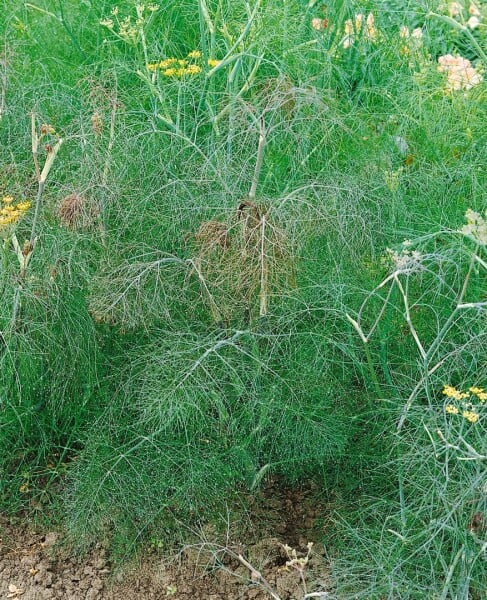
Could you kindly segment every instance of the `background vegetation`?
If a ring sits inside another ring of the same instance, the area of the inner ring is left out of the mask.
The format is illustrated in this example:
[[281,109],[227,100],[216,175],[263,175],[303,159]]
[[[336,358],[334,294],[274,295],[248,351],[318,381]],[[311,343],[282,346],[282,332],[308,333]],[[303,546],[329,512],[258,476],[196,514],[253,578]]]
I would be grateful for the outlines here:
[[[100,1],[6,2],[1,27],[0,146],[2,207],[32,201],[19,219],[1,225],[2,253],[0,312],[0,502],[3,510],[59,519],[81,546],[104,536],[123,554],[155,532],[159,538],[175,539],[180,522],[218,521],[225,507],[236,511],[270,474],[294,484],[313,479],[336,505],[334,538],[323,540],[333,560],[335,592],[339,598],[480,598],[485,585],[486,519],[485,439],[487,226],[486,221],[486,7],[478,3],[311,1],[180,0],[154,4]],[[37,175],[31,145],[39,137]],[[43,183],[41,172],[46,160],[50,167]]]

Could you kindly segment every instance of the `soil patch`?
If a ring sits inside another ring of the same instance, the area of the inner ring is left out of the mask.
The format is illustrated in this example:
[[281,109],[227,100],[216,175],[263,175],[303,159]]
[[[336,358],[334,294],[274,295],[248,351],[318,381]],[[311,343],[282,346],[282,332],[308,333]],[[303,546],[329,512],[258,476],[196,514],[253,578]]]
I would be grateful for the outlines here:
[[[227,533],[223,542],[208,526],[175,556],[167,557],[152,547],[141,553],[136,561],[115,570],[104,547],[100,543],[82,557],[67,553],[58,532],[34,531],[26,526],[14,526],[5,519],[0,519],[0,599],[9,598],[27,600],[128,600],[134,599],[261,600],[271,598],[270,590],[282,600],[301,600],[305,594],[299,570],[304,569],[306,592],[324,592],[316,598],[329,598],[328,566],[320,541],[323,525],[319,518],[325,508],[317,506],[315,494],[311,488],[284,489],[271,482],[260,497],[253,502],[247,523],[239,527],[238,537]],[[310,541],[313,545],[308,562],[304,564]]]

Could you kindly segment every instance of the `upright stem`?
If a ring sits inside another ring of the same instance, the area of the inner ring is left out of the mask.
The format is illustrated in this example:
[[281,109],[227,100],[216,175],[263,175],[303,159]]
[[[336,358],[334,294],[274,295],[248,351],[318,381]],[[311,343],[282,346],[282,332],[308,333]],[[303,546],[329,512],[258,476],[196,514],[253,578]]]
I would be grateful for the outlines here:
[[30,247],[32,248],[34,243],[36,230],[40,209],[42,196],[45,186],[45,181],[39,181],[38,185],[38,189],[35,204],[35,209],[30,238]]
[[110,116],[110,121],[109,138],[106,157],[102,175],[102,185],[104,189],[107,184],[110,165],[111,159],[111,155],[114,143],[115,137],[115,127],[117,107],[117,101],[115,96],[112,101],[112,104]]
[[263,162],[263,158],[266,141],[266,135],[264,119],[265,118],[261,117],[260,122],[260,129],[259,140],[256,163],[250,191],[248,196],[251,201],[255,200],[256,195],[256,191]]
[[456,316],[460,305],[462,305],[467,289],[470,278],[479,248],[478,244],[476,248],[472,254],[468,270],[461,289],[457,298],[456,305],[452,312],[444,324],[442,328],[428,350],[424,358],[425,367],[427,370],[429,362],[438,348],[441,344],[444,338]]
[[265,236],[266,216],[264,214],[261,221],[261,271],[260,294],[260,317],[267,315],[268,293],[268,282],[267,284],[268,276],[265,251]]
[[10,241],[8,237],[5,237],[3,241],[2,254],[2,270],[0,282],[0,299],[3,294],[5,287],[7,277],[8,265],[8,249]]

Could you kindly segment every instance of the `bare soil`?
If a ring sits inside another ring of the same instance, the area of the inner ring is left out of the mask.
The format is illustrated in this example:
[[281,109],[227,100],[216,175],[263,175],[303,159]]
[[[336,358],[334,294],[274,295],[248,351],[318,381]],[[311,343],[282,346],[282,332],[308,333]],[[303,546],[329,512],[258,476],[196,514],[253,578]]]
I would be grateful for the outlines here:
[[[315,495],[311,489],[281,489],[270,483],[260,500],[255,502],[248,519],[249,525],[242,527],[235,539],[228,531],[223,541],[209,526],[176,554],[169,557],[149,544],[131,563],[119,568],[114,567],[105,547],[100,543],[82,557],[67,551],[62,534],[54,531],[36,531],[26,525],[14,525],[5,518],[0,518],[0,599],[8,598],[26,600],[134,600],[138,599],[225,600],[262,600],[274,597],[283,600],[302,600],[307,592],[324,592],[318,598],[330,598],[328,576],[329,568],[320,539],[323,531],[323,508],[316,505]],[[306,556],[308,542],[314,543],[309,561],[304,568],[305,590],[299,571],[299,564],[285,566],[290,558],[283,545],[295,548],[298,559]]]

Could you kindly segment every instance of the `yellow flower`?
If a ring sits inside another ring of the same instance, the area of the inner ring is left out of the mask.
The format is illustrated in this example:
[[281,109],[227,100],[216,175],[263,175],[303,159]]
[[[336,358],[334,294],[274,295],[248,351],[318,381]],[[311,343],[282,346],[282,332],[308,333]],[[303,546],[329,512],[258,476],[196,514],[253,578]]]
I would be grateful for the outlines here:
[[31,206],[31,202],[27,201],[21,202],[14,205],[12,196],[3,196],[0,211],[0,228],[4,228],[17,222]]
[[159,63],[148,63],[146,66],[149,71],[156,71],[159,66]]
[[213,59],[208,59],[208,66],[212,68],[218,66],[223,61],[219,60]]
[[162,69],[166,69],[177,62],[177,59],[175,58],[168,58],[159,62],[159,68]]
[[200,66],[195,64],[192,64],[188,66],[186,70],[186,73],[191,75],[195,75],[201,72],[201,70],[202,70]]
[[188,58],[196,59],[201,58],[202,55],[200,51],[198,50],[194,50],[189,53],[188,54]]
[[456,400],[460,400],[466,398],[468,398],[470,394],[465,392],[461,392],[456,389],[455,387],[447,385],[444,385],[443,394],[450,398],[452,398]]
[[169,77],[173,76],[177,74],[177,70],[174,68],[169,68],[163,71],[163,75]]
[[474,387],[470,387],[469,390],[472,393],[477,395],[482,393],[485,390],[482,388]]
[[477,413],[473,411],[462,411],[462,416],[468,421],[472,423],[476,423],[478,421],[479,417],[478,413]]
[[450,414],[457,414],[459,413],[459,409],[453,405],[450,404],[446,406],[445,411]]

